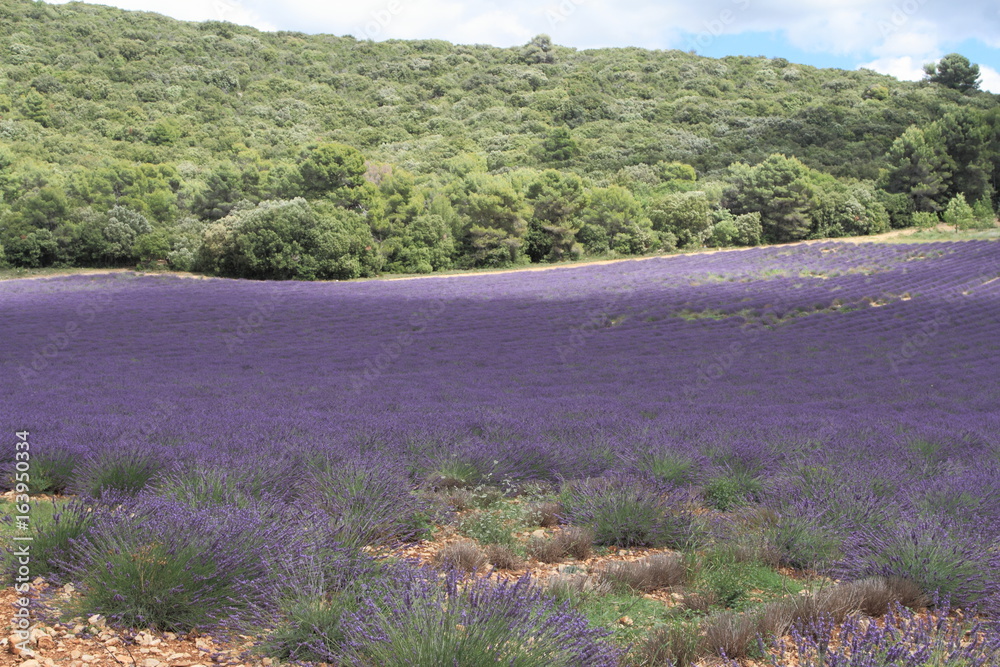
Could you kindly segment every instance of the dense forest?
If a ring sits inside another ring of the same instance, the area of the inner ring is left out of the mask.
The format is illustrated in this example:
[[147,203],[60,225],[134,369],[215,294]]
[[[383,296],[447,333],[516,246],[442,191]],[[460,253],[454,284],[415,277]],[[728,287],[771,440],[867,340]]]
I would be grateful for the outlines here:
[[624,48],[580,51],[552,44],[543,34],[517,49],[453,44],[438,40],[369,42],[347,37],[257,30],[222,22],[185,23],[157,15],[77,3],[57,6],[22,0],[0,0],[0,263],[15,266],[158,266],[253,278],[351,278],[376,274],[509,265],[591,256],[629,255],[703,246],[742,245],[871,233],[917,224],[992,225],[1000,186],[1000,97],[976,89],[974,66],[955,53],[932,67],[925,82],[904,82],[873,72],[820,69],[762,57],[705,58],[692,53]]

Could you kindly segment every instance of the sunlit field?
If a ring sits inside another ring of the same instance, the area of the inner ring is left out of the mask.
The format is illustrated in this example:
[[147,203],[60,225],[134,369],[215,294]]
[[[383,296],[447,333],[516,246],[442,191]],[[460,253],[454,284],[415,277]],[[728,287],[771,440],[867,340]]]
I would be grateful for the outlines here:
[[[876,656],[901,642],[928,649],[905,664],[996,665],[998,640],[984,625],[985,643],[947,642],[947,633],[966,631],[947,615],[956,606],[988,623],[1000,616],[1000,246],[990,240],[912,244],[825,243],[639,260],[556,270],[345,283],[254,282],[121,273],[0,281],[2,429],[12,444],[18,431],[30,431],[31,492],[73,495],[58,522],[40,527],[37,574],[74,583],[86,608],[121,626],[177,631],[221,627],[257,637],[261,656],[338,664],[697,664],[714,657],[776,665],[793,653],[802,665],[821,664],[819,645],[845,628],[829,652]],[[887,614],[889,630],[875,634],[858,619]],[[917,627],[927,607],[941,623]],[[4,449],[13,486],[15,448]]]

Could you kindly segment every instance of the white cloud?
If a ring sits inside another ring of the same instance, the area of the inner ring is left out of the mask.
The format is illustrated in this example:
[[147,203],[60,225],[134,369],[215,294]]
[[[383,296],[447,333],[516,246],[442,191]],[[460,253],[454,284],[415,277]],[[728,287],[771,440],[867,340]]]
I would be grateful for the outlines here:
[[[186,20],[226,20],[268,30],[280,29],[377,39],[442,39],[459,43],[485,43],[503,47],[524,44],[534,35],[545,31],[558,44],[580,48],[619,46],[692,49],[692,37],[765,33],[782,39],[799,51],[851,56],[877,70],[919,78],[921,66],[969,38],[1000,49],[1000,13],[995,0],[851,0],[589,0],[401,0],[356,0],[324,3],[311,0],[165,0],[107,0],[122,8],[155,11]],[[1000,70],[1000,52],[994,61],[979,64],[993,72]]]
[[995,94],[1000,94],[1000,71],[988,66],[980,65],[981,79],[980,88]]
[[924,75],[923,65],[925,61],[908,56],[882,58],[861,65],[858,67],[870,69],[877,72],[890,75],[902,80],[916,81],[922,79]]
[[[890,75],[902,80],[917,81],[924,77],[923,64],[940,59],[940,54],[935,57],[923,58],[915,58],[908,56],[882,58],[858,66],[881,73]],[[1000,94],[1000,71],[985,65],[980,65],[981,80],[980,89],[996,94]]]
[[[281,29],[281,26],[268,21],[258,12],[246,6],[237,0],[171,0],[167,2],[160,0],[113,0],[113,1],[101,3],[129,10],[155,12],[181,20],[194,21],[219,20],[244,25],[250,25],[261,30],[271,31]],[[71,0],[49,0],[51,4],[63,4]]]

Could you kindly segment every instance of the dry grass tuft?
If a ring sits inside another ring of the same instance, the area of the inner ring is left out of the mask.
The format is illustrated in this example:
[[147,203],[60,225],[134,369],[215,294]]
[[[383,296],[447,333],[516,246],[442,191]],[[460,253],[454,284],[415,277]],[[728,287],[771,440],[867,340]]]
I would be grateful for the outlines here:
[[523,564],[522,560],[512,548],[506,545],[496,544],[486,545],[485,552],[486,558],[491,565],[496,568],[506,570],[515,570],[521,568]]
[[474,498],[472,493],[469,489],[463,488],[451,488],[445,491],[438,492],[446,504],[455,511],[465,511],[474,508]]
[[793,625],[808,627],[817,625],[824,617],[841,624],[850,614],[858,612],[875,617],[884,615],[894,603],[898,602],[906,607],[915,608],[926,606],[928,599],[917,585],[908,580],[897,577],[872,577],[825,588],[808,594],[793,596],[771,602],[763,607],[759,623],[760,633],[764,636],[781,635]]
[[695,591],[684,593],[683,608],[696,613],[706,613],[719,602],[716,594],[709,590],[703,590],[701,591]]
[[550,537],[544,538],[533,537],[528,544],[528,554],[543,563],[556,563],[568,556],[581,560],[588,558],[592,552],[592,548],[594,536],[592,531],[586,528],[574,527],[567,527]]
[[592,553],[594,538],[594,534],[591,529],[583,527],[566,527],[557,536],[563,543],[565,553],[570,556],[579,560],[583,560],[589,557]]
[[565,557],[565,549],[563,541],[556,536],[542,538],[532,537],[527,546],[527,550],[530,556],[543,563],[554,563],[559,562]]
[[454,569],[469,572],[480,569],[487,564],[487,557],[472,540],[463,540],[446,545],[437,552],[434,558],[435,564],[446,569]]
[[584,598],[593,595],[602,595],[611,591],[610,586],[594,577],[583,574],[558,573],[550,577],[547,583],[547,589],[552,596],[561,601],[578,602]]
[[655,590],[684,584],[689,580],[690,572],[682,556],[678,554],[656,554],[637,561],[611,563],[602,568],[598,574],[601,580],[607,582],[616,588],[622,588],[639,592],[649,592]]
[[534,524],[544,528],[554,527],[559,524],[559,519],[564,510],[560,503],[552,501],[546,501],[532,504],[528,513]]
[[795,619],[793,606],[786,600],[777,600],[766,604],[762,607],[758,619],[758,630],[762,637],[780,636],[784,635],[794,623]]
[[727,658],[731,660],[739,660],[747,658],[752,644],[756,642],[759,613],[725,611],[710,616],[702,622],[701,628],[704,633],[704,653],[714,656],[719,656],[724,652]]
[[667,625],[654,629],[638,647],[638,656],[640,664],[652,666],[671,665],[675,667],[691,667],[702,653],[702,638],[700,634],[697,622]]

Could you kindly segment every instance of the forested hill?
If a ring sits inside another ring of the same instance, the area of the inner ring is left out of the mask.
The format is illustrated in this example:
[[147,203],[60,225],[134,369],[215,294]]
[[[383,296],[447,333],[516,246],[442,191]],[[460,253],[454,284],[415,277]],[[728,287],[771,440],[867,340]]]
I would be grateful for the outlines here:
[[232,275],[271,278],[353,277],[387,271],[423,271],[466,266],[505,265],[593,254],[632,254],[701,244],[730,245],[878,231],[945,213],[966,222],[991,219],[1000,171],[1000,120],[996,95],[929,82],[907,83],[869,71],[819,69],[763,57],[706,58],[682,52],[635,49],[578,50],[552,45],[544,35],[518,48],[454,45],[438,40],[370,42],[347,37],[264,32],[223,22],[185,23],[157,15],[76,3],[60,5],[0,0],[0,261],[16,265],[125,265],[143,261]]

